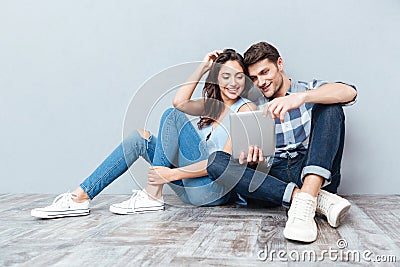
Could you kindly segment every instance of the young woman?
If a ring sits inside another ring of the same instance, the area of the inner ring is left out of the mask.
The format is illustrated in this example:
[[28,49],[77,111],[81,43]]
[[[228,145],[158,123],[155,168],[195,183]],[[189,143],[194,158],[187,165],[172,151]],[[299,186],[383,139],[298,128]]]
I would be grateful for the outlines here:
[[[95,197],[106,187],[125,172],[140,156],[153,165],[148,171],[148,182],[144,190],[134,190],[133,194],[130,199],[110,206],[110,211],[119,214],[129,214],[141,212],[155,211],[164,209],[162,194],[163,184],[168,183],[183,202],[199,206],[209,206],[225,204],[232,197],[223,187],[214,182],[208,177],[206,169],[207,163],[207,158],[211,152],[223,149],[228,137],[228,113],[255,110],[256,106],[240,96],[247,92],[250,83],[246,82],[247,71],[244,65],[242,56],[231,49],[209,53],[183,86],[177,92],[173,101],[174,108],[166,110],[161,119],[159,130],[158,139],[146,131],[139,129],[126,138],[105,160],[102,164],[71,193],[65,193],[57,196],[52,205],[42,208],[32,209],[31,216],[42,218],[54,218],[85,215],[89,215],[89,201]],[[203,90],[203,98],[196,100],[190,99],[200,79],[209,71]],[[196,126],[191,122],[186,114],[200,117]]]

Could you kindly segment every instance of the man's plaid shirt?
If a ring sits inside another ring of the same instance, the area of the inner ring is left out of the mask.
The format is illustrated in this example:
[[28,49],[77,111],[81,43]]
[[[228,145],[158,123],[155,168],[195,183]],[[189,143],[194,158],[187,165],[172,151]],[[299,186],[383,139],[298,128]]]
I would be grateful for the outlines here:
[[[294,158],[300,153],[306,153],[308,146],[311,127],[311,123],[313,103],[306,103],[299,107],[299,108],[288,111],[285,115],[285,120],[282,124],[279,118],[275,120],[276,124],[276,141],[275,158]],[[315,79],[309,82],[297,81],[291,79],[291,85],[287,93],[287,95],[294,93],[302,92],[315,89],[329,82],[326,81],[316,80]],[[264,106],[269,101],[264,96],[255,101],[258,106]],[[355,101],[343,105],[352,105]],[[355,85],[351,85],[356,90]]]

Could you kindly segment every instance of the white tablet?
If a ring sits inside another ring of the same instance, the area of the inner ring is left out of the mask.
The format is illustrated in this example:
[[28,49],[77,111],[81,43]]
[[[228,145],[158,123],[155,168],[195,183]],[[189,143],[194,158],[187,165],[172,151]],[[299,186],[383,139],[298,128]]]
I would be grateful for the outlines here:
[[247,156],[249,146],[252,145],[261,148],[265,157],[274,157],[276,143],[275,128],[275,121],[268,114],[265,118],[261,109],[257,111],[230,113],[230,132],[232,147],[232,156],[237,159],[243,150]]

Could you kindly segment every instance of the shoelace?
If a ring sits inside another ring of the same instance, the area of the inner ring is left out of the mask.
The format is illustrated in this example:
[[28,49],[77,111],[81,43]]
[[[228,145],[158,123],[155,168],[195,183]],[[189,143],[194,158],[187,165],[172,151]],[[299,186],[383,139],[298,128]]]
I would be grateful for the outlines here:
[[64,207],[68,207],[71,205],[69,204],[72,199],[72,194],[68,192],[59,195],[55,198],[52,204],[52,206]]
[[327,212],[329,208],[330,204],[328,199],[327,196],[323,195],[324,194],[319,194],[317,204],[317,208],[322,211]]
[[292,204],[293,206],[293,210],[292,208],[290,209],[294,212],[291,215],[295,218],[305,221],[311,220],[313,217],[314,209],[314,205],[312,199],[295,198]]
[[[129,200],[124,201],[120,204],[122,205],[135,208],[136,207],[136,203],[140,198],[140,200],[149,198],[146,192],[142,190],[132,190],[132,194],[133,193]],[[161,202],[163,203],[163,200],[161,199],[156,201]]]
[[124,201],[120,204],[124,205],[131,206],[131,205],[132,200],[134,205],[136,201],[136,200],[140,195],[140,193],[138,193],[142,190],[132,190],[132,194],[129,200]]
[[142,193],[142,190],[133,190],[133,194],[129,201],[131,201],[129,202],[133,201],[133,207],[134,209],[136,205],[135,205],[137,200],[140,198],[141,199],[143,199],[145,194]]

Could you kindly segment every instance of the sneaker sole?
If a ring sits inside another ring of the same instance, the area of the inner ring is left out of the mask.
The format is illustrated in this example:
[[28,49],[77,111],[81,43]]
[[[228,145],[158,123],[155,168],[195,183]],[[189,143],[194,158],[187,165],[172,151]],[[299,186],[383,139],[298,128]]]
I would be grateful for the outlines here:
[[297,241],[301,242],[308,243],[314,242],[317,238],[317,234],[314,238],[314,236],[308,236],[310,237],[299,235],[298,233],[294,233],[286,230],[286,227],[283,232],[283,234],[285,238],[290,240]]
[[90,214],[90,210],[89,209],[86,209],[82,210],[62,211],[51,212],[32,210],[31,212],[31,216],[38,218],[45,219],[59,218],[66,217],[70,217],[85,216]]
[[121,215],[127,215],[139,213],[148,213],[152,212],[163,211],[164,210],[164,206],[160,207],[147,207],[132,209],[126,209],[113,206],[109,206],[111,207],[109,208],[110,212]]
[[328,222],[331,227],[335,228],[339,227],[343,220],[347,214],[351,206],[351,204],[347,204],[339,213],[337,217],[336,215],[336,221],[335,219],[331,220],[332,219],[328,218]]

